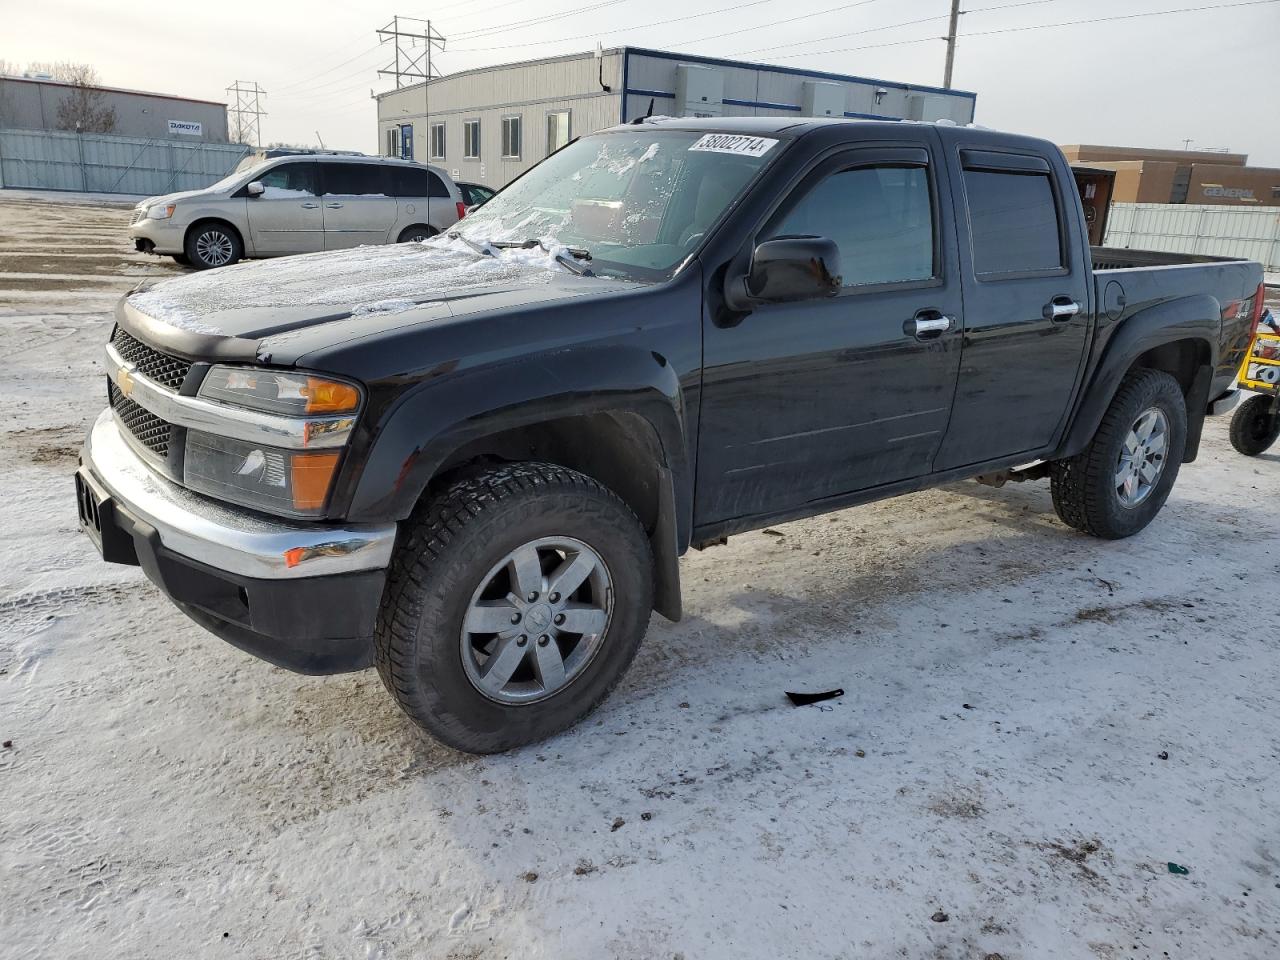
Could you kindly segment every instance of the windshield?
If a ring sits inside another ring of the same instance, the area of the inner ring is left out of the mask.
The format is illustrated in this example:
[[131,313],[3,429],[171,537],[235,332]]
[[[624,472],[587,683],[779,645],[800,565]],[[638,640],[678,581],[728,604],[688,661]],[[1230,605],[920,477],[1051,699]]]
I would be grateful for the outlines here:
[[531,241],[589,252],[592,272],[640,280],[666,280],[758,172],[780,152],[778,139],[682,131],[665,131],[642,127],[632,130],[585,137],[557,152],[458,223],[455,231],[472,244]]

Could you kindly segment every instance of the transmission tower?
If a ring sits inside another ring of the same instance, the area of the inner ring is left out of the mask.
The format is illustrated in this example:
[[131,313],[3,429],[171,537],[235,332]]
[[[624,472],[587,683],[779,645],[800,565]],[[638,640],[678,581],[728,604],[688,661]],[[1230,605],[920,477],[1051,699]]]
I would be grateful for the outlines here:
[[431,20],[396,16],[387,26],[376,31],[381,43],[394,43],[395,55],[393,61],[377,73],[394,76],[397,89],[418,82],[423,84],[423,122],[426,151],[423,160],[430,159],[429,81],[440,77],[433,64],[433,51],[444,51],[446,38],[433,29]]
[[232,138],[235,142],[248,144],[256,147],[261,145],[260,126],[260,117],[265,116],[267,112],[261,108],[261,98],[266,96],[266,91],[260,88],[257,82],[237,81],[226,89],[230,99],[229,111],[232,130]]

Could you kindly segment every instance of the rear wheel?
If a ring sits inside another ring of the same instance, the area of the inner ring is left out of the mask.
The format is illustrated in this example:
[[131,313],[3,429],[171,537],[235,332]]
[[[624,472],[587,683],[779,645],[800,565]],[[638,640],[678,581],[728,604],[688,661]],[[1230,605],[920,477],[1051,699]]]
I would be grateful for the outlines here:
[[436,229],[428,225],[423,225],[419,224],[410,226],[403,230],[399,237],[397,242],[420,242],[438,234]]
[[196,224],[188,233],[185,242],[185,255],[193,267],[202,270],[231,265],[243,258],[243,245],[237,233],[228,226],[215,222]]
[[392,564],[376,630],[377,665],[385,685],[411,719],[444,743],[467,752],[488,753],[514,748],[546,737],[574,724],[605,697],[632,661],[645,631],[652,603],[652,562],[647,538],[636,517],[618,497],[583,474],[550,464],[524,463],[494,468],[454,484],[410,519]]
[[1163,506],[1179,472],[1186,441],[1186,405],[1181,389],[1174,377],[1162,371],[1138,370],[1125,377],[1089,446],[1078,455],[1049,464],[1054,510],[1066,524],[1092,535],[1114,540],[1132,535],[1146,527]]
[[1233,414],[1230,425],[1230,442],[1238,452],[1247,456],[1256,456],[1266,451],[1280,436],[1280,398],[1257,395],[1245,401]]

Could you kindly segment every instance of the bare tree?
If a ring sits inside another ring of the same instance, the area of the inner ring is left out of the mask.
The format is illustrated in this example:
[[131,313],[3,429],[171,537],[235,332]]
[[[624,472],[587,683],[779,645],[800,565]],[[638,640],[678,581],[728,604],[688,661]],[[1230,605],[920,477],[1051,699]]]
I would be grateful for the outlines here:
[[105,104],[105,94],[100,88],[100,80],[96,69],[87,64],[63,62],[52,65],[41,65],[42,71],[52,73],[55,79],[69,84],[71,88],[58,105],[56,117],[59,128],[91,133],[110,133],[115,127],[117,120],[115,108]]

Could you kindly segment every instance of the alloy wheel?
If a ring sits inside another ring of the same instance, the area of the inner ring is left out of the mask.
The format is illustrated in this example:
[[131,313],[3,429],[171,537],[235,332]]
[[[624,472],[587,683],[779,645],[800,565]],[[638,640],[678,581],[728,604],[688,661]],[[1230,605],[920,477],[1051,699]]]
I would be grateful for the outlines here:
[[1127,508],[1137,507],[1147,499],[1158,482],[1165,468],[1169,435],[1169,423],[1166,414],[1158,407],[1151,407],[1139,414],[1126,435],[1118,458],[1114,477],[1116,492],[1121,505]]

